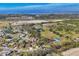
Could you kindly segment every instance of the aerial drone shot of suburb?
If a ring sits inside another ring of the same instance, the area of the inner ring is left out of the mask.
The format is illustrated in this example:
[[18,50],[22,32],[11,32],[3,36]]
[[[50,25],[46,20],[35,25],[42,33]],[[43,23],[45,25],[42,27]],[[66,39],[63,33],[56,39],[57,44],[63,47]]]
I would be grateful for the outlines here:
[[0,56],[79,56],[79,3],[0,3]]

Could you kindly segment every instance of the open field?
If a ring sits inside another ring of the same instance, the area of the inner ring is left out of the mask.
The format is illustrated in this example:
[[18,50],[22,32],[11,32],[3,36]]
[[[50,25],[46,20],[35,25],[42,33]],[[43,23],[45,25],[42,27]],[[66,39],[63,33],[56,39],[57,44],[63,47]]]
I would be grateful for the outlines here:
[[9,22],[10,21],[0,21],[0,28],[7,26],[8,26]]

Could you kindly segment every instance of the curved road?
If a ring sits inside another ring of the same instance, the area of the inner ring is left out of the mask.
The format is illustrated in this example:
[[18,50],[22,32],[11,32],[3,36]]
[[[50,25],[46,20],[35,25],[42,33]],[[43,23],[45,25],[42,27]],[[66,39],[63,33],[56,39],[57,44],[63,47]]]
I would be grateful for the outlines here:
[[66,51],[65,50],[62,54],[65,56],[79,56],[79,48],[74,48],[70,49]]

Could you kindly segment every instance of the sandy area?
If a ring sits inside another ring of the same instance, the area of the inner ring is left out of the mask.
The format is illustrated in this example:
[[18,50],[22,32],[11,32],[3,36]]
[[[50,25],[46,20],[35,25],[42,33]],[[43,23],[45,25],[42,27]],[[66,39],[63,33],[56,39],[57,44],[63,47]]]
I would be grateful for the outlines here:
[[44,20],[29,20],[25,21],[22,21],[12,22],[12,25],[17,25],[28,24],[33,24],[45,22],[52,22],[63,21],[61,20],[50,20],[52,21]]
[[65,51],[62,53],[64,56],[79,56],[79,48],[72,48],[72,49]]

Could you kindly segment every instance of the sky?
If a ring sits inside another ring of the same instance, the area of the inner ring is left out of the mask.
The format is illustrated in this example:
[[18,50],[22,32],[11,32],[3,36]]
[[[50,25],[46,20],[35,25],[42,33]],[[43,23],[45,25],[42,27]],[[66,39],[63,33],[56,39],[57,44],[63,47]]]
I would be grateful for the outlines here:
[[79,3],[0,3],[0,14],[79,14]]

